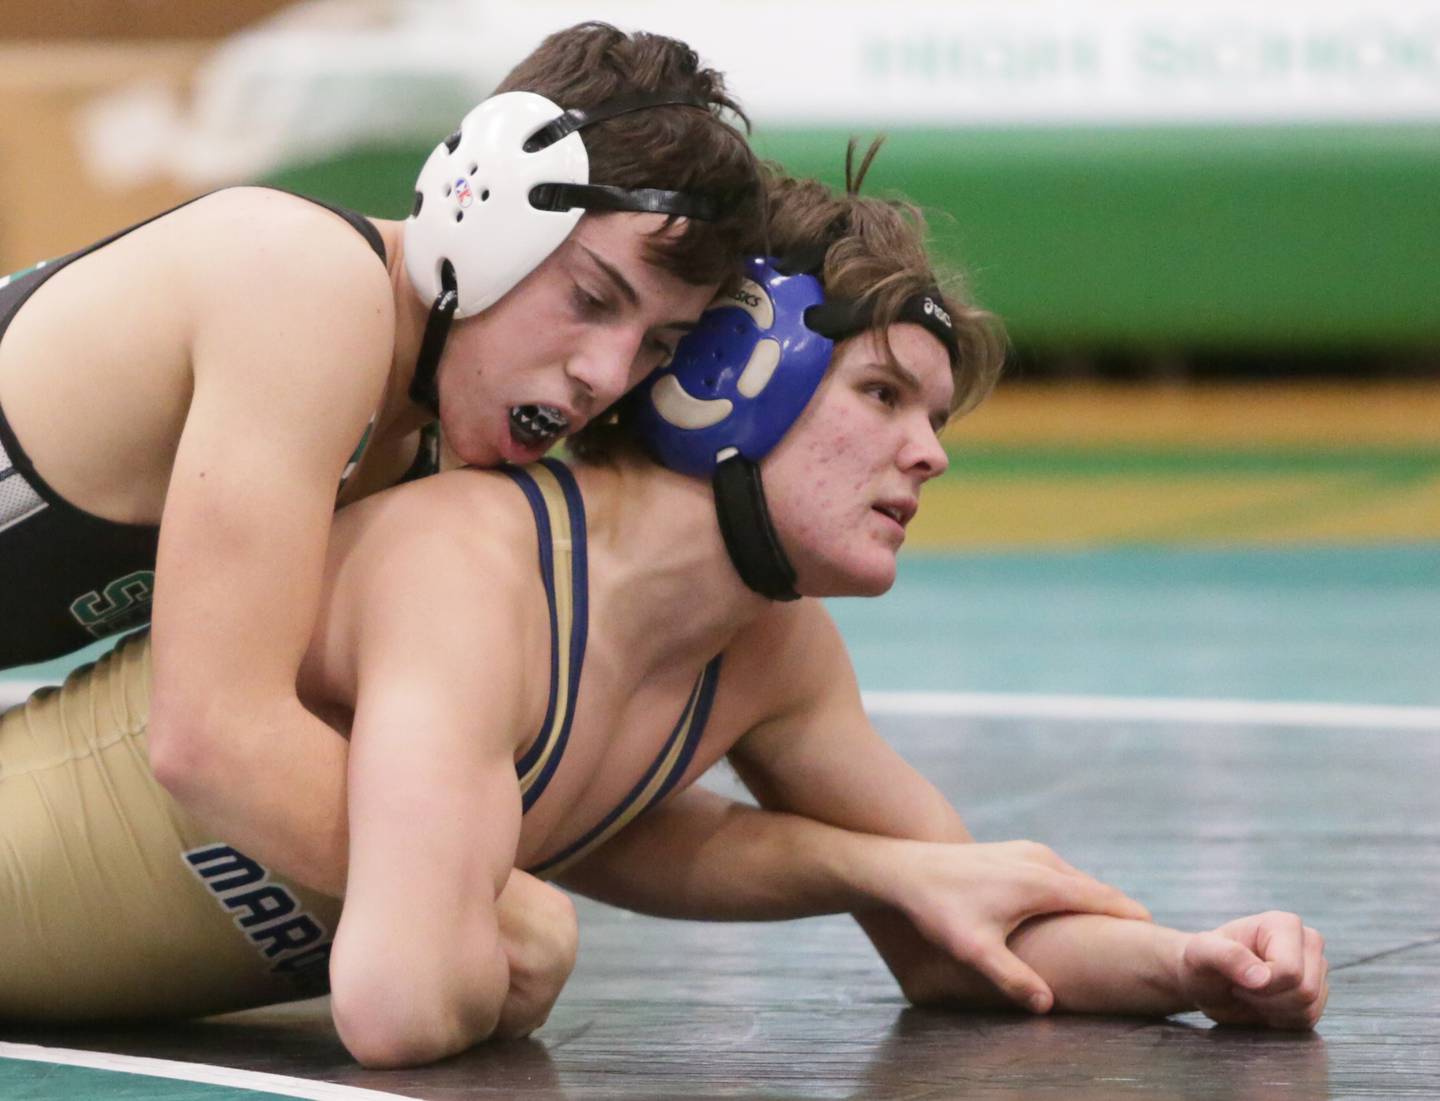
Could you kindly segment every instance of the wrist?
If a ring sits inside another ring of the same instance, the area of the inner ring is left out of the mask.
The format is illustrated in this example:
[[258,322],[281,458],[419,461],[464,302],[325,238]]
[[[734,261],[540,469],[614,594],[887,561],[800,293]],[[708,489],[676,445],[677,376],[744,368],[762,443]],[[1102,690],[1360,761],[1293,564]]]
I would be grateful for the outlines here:
[[839,893],[838,909],[852,913],[879,908],[898,908],[898,887],[904,877],[898,873],[900,850],[906,843],[892,838],[847,831],[837,831],[844,836],[825,844],[826,854],[824,859]]
[[1168,1006],[1167,1013],[1186,1012],[1198,1008],[1186,992],[1184,956],[1187,948],[1194,935],[1153,924],[1150,928],[1152,934],[1151,955],[1153,966],[1147,980],[1157,997]]

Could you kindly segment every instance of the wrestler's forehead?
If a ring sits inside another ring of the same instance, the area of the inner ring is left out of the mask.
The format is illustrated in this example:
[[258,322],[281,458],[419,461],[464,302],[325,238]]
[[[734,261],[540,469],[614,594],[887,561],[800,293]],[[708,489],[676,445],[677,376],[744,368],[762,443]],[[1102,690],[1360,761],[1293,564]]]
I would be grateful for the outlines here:
[[954,395],[954,379],[947,350],[933,335],[917,324],[903,322],[890,326],[886,332],[890,352],[888,356],[879,331],[872,330],[844,342],[837,349],[833,367],[841,372],[876,368],[894,373],[898,381],[915,390],[924,401],[948,414]]

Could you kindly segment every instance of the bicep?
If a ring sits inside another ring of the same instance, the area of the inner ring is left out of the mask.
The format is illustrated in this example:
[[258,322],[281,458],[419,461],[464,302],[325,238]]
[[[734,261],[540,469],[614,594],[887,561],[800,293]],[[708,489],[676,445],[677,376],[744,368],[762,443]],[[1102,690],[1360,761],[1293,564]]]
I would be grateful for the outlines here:
[[[749,790],[764,807],[794,813],[846,829],[888,836],[930,840],[965,841],[971,840],[958,813],[940,791],[879,735],[865,712],[848,654],[829,616],[817,605],[786,641],[781,662],[772,662],[772,678],[796,685],[792,695],[774,714],[757,723],[730,751],[730,761]],[[794,654],[792,669],[782,662]]]
[[350,857],[346,913],[353,907],[390,927],[443,936],[450,926],[490,913],[514,862],[521,820],[520,794],[511,760],[496,737],[480,736],[433,687],[410,686],[397,680],[362,695],[352,735],[349,770]]
[[518,785],[496,738],[476,736],[474,715],[467,718],[443,682],[426,676],[408,677],[401,665],[358,700],[349,765],[349,851],[346,899],[331,955],[332,1011],[341,1036],[358,1058],[387,1065],[427,1061],[457,1051],[493,1031],[508,984],[508,967],[500,936],[496,901],[513,863],[520,818]]
[[376,571],[376,581],[363,593],[368,604],[358,619],[357,672],[359,678],[349,760],[350,859],[346,906],[365,924],[393,931],[410,929],[447,942],[459,929],[493,922],[493,904],[514,863],[521,821],[521,799],[513,763],[521,705],[522,661],[507,629],[504,599],[492,601],[486,618],[453,615],[454,599],[469,607],[487,604],[464,550],[424,537],[406,544],[415,576],[401,580],[380,564],[387,556],[357,563],[357,569]]
[[318,604],[334,491],[322,460],[307,457],[223,407],[221,398],[197,395],[177,454],[161,524],[154,617],[157,670],[164,676],[192,674],[215,689],[241,675],[252,690],[291,685],[310,633]]
[[[304,301],[287,301],[283,280],[236,274],[216,301],[198,305],[192,351],[192,395],[175,457],[161,520],[154,615],[158,694],[175,685],[193,694],[202,683],[208,696],[224,695],[224,690],[289,693],[318,608],[327,539],[340,472],[359,439],[380,392],[385,363],[376,350],[385,321],[357,324],[346,340],[334,341]],[[375,289],[359,285],[342,288],[325,313],[363,312]]]

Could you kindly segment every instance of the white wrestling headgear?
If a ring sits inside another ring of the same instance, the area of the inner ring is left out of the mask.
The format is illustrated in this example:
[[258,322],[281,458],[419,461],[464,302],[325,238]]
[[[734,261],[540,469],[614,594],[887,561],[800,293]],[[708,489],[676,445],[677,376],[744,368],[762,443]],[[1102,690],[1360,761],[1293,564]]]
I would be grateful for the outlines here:
[[469,317],[494,304],[550,255],[566,238],[586,209],[659,213],[712,221],[718,216],[717,204],[706,196],[654,188],[622,188],[589,182],[589,156],[578,131],[586,126],[633,111],[662,106],[687,106],[710,111],[710,103],[700,98],[663,92],[615,97],[592,108],[563,110],[536,92],[512,91],[489,97],[467,114],[458,130],[434,149],[417,178],[413,211],[404,224],[405,268],[420,298],[433,306],[412,394],[434,408],[434,374],[450,317]]
[[451,264],[459,297],[455,316],[464,318],[487,308],[510,290],[559,245],[579,221],[582,209],[536,209],[530,202],[531,190],[542,183],[588,183],[588,154],[576,131],[531,154],[524,151],[525,141],[562,113],[548,98],[518,90],[489,98],[468,113],[457,132],[433,149],[416,182],[414,208],[404,227],[406,270],[421,299],[430,303],[442,293],[442,264]]

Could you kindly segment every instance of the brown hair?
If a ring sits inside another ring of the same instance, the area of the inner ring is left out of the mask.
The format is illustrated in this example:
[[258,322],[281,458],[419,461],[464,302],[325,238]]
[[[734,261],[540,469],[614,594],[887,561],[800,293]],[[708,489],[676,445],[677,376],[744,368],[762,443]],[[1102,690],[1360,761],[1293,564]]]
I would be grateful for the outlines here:
[[591,182],[627,188],[659,188],[704,194],[717,200],[724,212],[717,221],[688,220],[683,234],[656,236],[648,254],[652,263],[694,285],[725,281],[738,274],[743,257],[764,249],[763,173],[742,132],[724,118],[730,113],[749,131],[749,122],[718,71],[702,67],[694,50],[679,40],[648,33],[627,34],[603,22],[586,22],[550,35],[502,80],[496,91],[526,90],[543,95],[564,109],[591,108],[615,97],[647,92],[670,92],[706,101],[709,111],[687,106],[663,106],[625,114],[589,126],[581,133],[588,153]]
[[936,288],[941,290],[942,303],[953,321],[959,354],[952,365],[955,387],[952,414],[971,411],[992,391],[1003,366],[1006,344],[999,318],[973,304],[958,273],[936,272],[926,252],[926,221],[920,209],[910,202],[859,196],[862,183],[884,139],[876,138],[855,170],[855,139],[847,147],[845,194],[838,194],[819,181],[795,179],[776,173],[768,182],[769,230],[771,254],[782,257],[825,248],[821,278],[828,297],[853,300],[871,306],[874,329],[879,331],[886,353],[893,357],[886,334],[908,299]]
[[[852,138],[846,156],[846,188],[843,194],[816,180],[791,178],[776,166],[767,166],[768,237],[770,254],[780,258],[816,255],[823,250],[821,278],[827,297],[869,304],[885,352],[893,358],[886,331],[912,296],[940,289],[942,304],[952,318],[959,354],[952,362],[954,389],[951,414],[969,412],[988,396],[1002,371],[1007,343],[999,318],[972,303],[957,273],[937,273],[926,252],[926,222],[920,209],[910,202],[859,196],[858,191],[883,139],[872,143],[856,171],[854,165],[855,142]],[[641,446],[627,428],[624,399],[612,414],[596,420],[567,441],[568,452],[581,461],[607,462]]]

